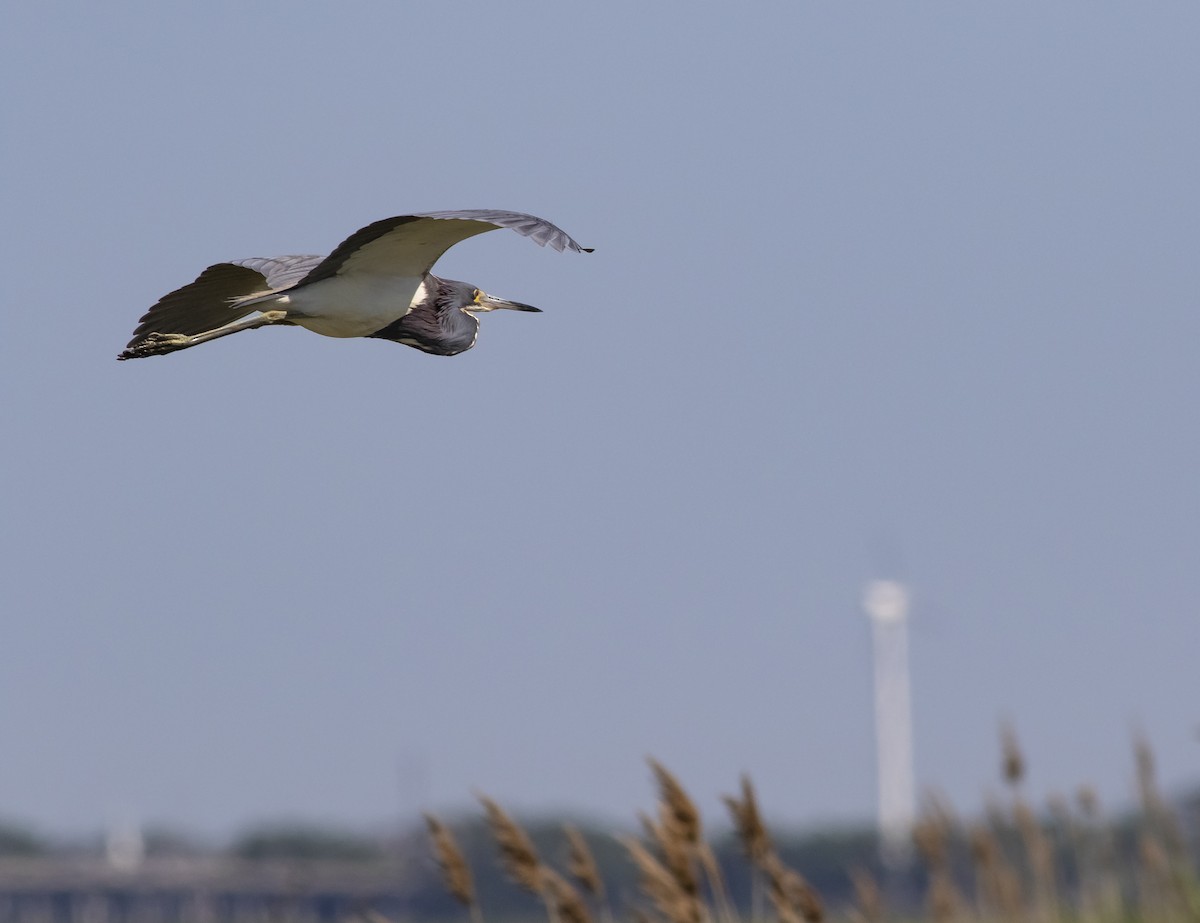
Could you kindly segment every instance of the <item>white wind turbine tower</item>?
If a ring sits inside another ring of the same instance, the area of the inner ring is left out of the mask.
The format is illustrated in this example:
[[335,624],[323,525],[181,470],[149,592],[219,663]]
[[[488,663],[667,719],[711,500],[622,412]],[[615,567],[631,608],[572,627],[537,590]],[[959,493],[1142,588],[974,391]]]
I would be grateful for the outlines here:
[[872,624],[878,788],[878,820],[881,843],[881,859],[888,870],[900,870],[909,864],[912,850],[911,836],[916,814],[911,710],[907,642],[908,591],[900,582],[889,580],[875,580],[867,584],[863,599],[863,607]]

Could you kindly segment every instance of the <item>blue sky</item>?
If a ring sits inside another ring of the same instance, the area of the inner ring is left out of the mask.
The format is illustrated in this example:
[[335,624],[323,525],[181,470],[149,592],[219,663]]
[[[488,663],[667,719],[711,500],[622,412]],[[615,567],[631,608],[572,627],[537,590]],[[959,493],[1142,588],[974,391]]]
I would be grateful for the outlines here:
[[[998,781],[997,722],[1010,718],[1026,746],[1035,796],[1092,783],[1110,805],[1132,796],[1131,732],[1146,731],[1168,786],[1197,781],[1199,443],[1196,426],[1200,203],[1199,10],[1192,4],[762,4],[739,9],[672,4],[364,4],[17,5],[0,37],[6,331],[0,349],[5,488],[0,495],[0,815],[67,832],[130,819],[223,834],[264,818],[299,817],[375,826],[425,807],[454,811],[479,787],[519,811],[573,810],[625,819],[651,798],[644,755],[663,759],[711,811],[747,769],[778,820],[867,819],[874,810],[869,635],[858,600],[868,578],[894,575],[913,585],[912,654],[918,780],[970,808]],[[478,207],[544,214],[596,253],[558,255],[502,231],[454,247],[437,271],[546,311],[485,316],[476,350],[445,360],[381,341],[331,341],[294,328],[255,331],[158,360],[114,362],[144,308],[220,259],[327,251],[362,224],[403,212]]]

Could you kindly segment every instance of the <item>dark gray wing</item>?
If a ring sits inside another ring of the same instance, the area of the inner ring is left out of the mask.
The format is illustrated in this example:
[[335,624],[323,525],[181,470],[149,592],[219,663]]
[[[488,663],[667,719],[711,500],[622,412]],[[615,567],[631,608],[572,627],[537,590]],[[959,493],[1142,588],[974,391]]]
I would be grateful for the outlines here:
[[509,228],[524,236],[529,237],[541,246],[549,246],[560,253],[568,249],[574,252],[592,252],[592,248],[584,248],[580,245],[563,230],[547,220],[528,214],[499,210],[460,210],[423,213],[415,216],[450,221],[465,220],[489,224],[496,228]]
[[175,333],[191,335],[207,332],[229,324],[255,311],[255,306],[240,306],[238,301],[247,297],[291,288],[321,262],[322,256],[303,255],[272,258],[252,258],[216,264],[205,269],[195,281],[165,295],[141,317],[128,346],[133,346],[150,333]]
[[528,214],[494,210],[462,210],[433,212],[391,217],[373,223],[357,231],[345,240],[299,284],[306,285],[338,275],[360,273],[420,279],[451,246],[473,236],[500,228],[509,228],[541,245],[560,251],[591,252],[549,221]]

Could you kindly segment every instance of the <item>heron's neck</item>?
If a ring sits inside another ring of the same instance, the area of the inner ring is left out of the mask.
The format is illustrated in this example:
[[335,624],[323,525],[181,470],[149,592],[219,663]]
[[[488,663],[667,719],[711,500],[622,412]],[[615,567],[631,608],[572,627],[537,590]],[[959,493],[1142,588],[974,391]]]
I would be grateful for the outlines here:
[[427,299],[421,309],[431,312],[436,318],[436,322],[442,333],[443,346],[456,352],[468,349],[473,345],[478,332],[479,322],[476,317],[462,310],[450,293],[447,297],[440,297],[444,281],[427,273],[424,285]]
[[438,292],[441,280],[427,273],[423,278],[414,293],[410,305],[410,310],[416,310],[420,308],[431,311],[436,307]]

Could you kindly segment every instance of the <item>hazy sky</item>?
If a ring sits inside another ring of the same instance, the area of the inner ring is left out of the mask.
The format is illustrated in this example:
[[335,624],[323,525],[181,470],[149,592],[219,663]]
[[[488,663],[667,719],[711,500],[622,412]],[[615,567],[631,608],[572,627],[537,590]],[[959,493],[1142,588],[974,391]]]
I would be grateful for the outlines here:
[[[520,812],[569,808],[623,820],[651,801],[645,754],[660,757],[711,811],[747,769],[778,820],[867,819],[874,809],[869,631],[858,602],[866,579],[896,575],[913,585],[912,655],[918,779],[971,808],[997,783],[997,721],[1012,719],[1027,750],[1034,796],[1092,783],[1111,806],[1132,795],[1131,730],[1144,728],[1172,787],[1200,778],[1197,393],[1200,388],[1200,6],[1190,3],[649,4],[647,3],[13,4],[1,32],[4,334],[0,348],[4,486],[0,502],[0,815],[65,832],[132,818],[224,835],[254,821],[291,816],[377,826],[423,807],[454,811],[479,787]],[[219,259],[326,251],[367,222],[412,210],[508,208],[550,217],[596,253],[559,255],[503,231],[455,247],[438,271],[546,311],[485,316],[477,349],[449,360],[377,340],[329,340],[298,329],[265,329],[157,360],[114,362],[144,308]]]

